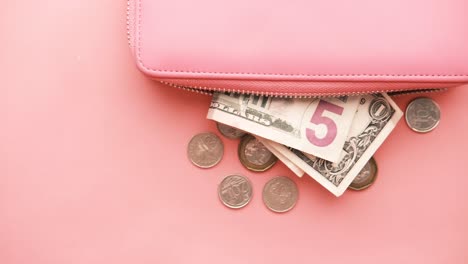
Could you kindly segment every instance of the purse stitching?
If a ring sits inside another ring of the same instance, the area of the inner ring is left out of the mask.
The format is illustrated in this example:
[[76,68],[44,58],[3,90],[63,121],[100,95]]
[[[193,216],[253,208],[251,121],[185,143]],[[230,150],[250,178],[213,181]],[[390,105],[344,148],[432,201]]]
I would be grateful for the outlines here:
[[138,61],[142,67],[149,71],[154,72],[182,73],[200,73],[204,74],[227,75],[253,75],[276,76],[303,77],[468,77],[468,75],[462,74],[453,74],[449,75],[437,74],[293,74],[271,73],[260,73],[238,72],[221,72],[199,71],[173,70],[153,69],[146,66],[143,62],[141,55],[141,4],[142,0],[138,0],[138,51],[137,58],[138,56]]

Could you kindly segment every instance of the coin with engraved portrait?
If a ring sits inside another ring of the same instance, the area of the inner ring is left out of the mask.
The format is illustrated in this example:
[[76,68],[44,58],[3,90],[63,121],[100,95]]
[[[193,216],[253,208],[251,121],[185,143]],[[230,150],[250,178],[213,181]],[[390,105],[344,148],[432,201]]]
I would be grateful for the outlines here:
[[422,97],[414,100],[408,105],[405,115],[406,121],[409,127],[416,132],[425,133],[429,132],[436,128],[440,121],[441,114],[439,106],[431,99]]
[[218,136],[213,133],[201,133],[194,136],[191,140],[188,145],[188,156],[191,162],[195,165],[201,168],[210,168],[218,164],[221,160],[223,156],[224,150],[224,146],[221,140]]
[[238,156],[241,162],[247,169],[258,172],[262,172],[267,170],[271,168],[277,161],[277,157],[273,154],[259,141],[251,135],[245,135],[242,139],[239,145],[238,150]]
[[268,208],[274,212],[282,213],[291,210],[295,205],[297,201],[298,197],[298,190],[296,184],[290,179],[288,177],[280,176],[281,177],[276,177],[267,182],[263,189],[263,201],[267,208]]
[[226,206],[230,208],[236,209],[241,208],[247,205],[250,201],[252,197],[252,186],[250,180],[243,176],[239,175],[231,175],[224,178],[218,187],[218,195],[222,203]]
[[238,139],[242,137],[247,133],[243,131],[238,129],[221,123],[217,123],[217,127],[220,133],[227,138],[232,139]]
[[378,172],[377,164],[374,158],[371,158],[366,164],[364,167],[355,178],[348,188],[353,190],[358,191],[366,189],[372,185],[375,181],[377,176],[377,170]]

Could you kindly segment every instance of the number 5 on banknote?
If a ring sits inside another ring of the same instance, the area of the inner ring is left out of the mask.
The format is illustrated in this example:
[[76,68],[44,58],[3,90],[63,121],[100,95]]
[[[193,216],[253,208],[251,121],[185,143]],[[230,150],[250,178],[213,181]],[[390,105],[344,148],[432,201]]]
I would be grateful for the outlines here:
[[326,134],[322,137],[318,137],[315,129],[310,128],[306,128],[306,136],[309,142],[316,146],[321,147],[325,147],[331,144],[335,139],[337,135],[337,125],[333,119],[324,115],[325,111],[327,111],[341,116],[343,114],[344,108],[323,100],[320,100],[314,113],[311,118],[310,122],[316,125],[320,125],[322,124],[326,126]]

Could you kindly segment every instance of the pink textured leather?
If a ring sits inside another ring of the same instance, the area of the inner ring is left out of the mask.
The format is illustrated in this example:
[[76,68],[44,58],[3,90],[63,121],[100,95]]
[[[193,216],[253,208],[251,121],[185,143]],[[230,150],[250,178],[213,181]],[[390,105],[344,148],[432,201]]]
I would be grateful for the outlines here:
[[[417,88],[432,87],[426,83],[441,83],[451,86],[468,82],[468,17],[466,13],[468,2],[464,0],[388,0],[382,1],[360,0],[353,1],[307,0],[281,1],[253,0],[222,1],[210,0],[191,1],[187,0],[136,0],[131,3],[132,38],[131,42],[135,45],[135,55],[139,68],[150,77],[158,79],[181,79],[214,81],[218,80],[229,81],[223,88],[239,87],[260,92],[279,92],[274,88],[249,84],[246,80],[288,82],[300,83],[310,93],[337,93],[359,91],[359,86],[322,88],[307,84],[321,82],[373,82],[378,84],[372,89],[379,89],[379,82],[393,82],[399,84],[395,89],[412,88],[404,84],[411,82],[419,84]],[[296,93],[295,85],[288,85],[286,89],[291,93]]]

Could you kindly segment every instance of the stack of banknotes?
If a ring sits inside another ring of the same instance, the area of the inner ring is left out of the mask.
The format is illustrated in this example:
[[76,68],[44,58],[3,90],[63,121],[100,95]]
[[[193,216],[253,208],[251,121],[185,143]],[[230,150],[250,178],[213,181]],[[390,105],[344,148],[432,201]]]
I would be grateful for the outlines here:
[[308,175],[336,196],[341,196],[395,127],[403,114],[393,100],[386,93],[376,94],[322,98],[286,98],[230,93],[215,93],[213,97],[207,118],[247,132],[255,136],[260,141],[298,176]]

